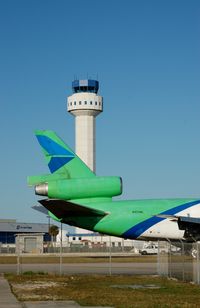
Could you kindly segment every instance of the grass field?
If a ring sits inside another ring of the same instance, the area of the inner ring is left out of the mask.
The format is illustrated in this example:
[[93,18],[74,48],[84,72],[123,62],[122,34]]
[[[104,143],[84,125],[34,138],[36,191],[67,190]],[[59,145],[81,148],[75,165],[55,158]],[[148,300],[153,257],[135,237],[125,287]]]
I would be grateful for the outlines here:
[[34,301],[43,300],[76,300],[80,305],[91,306],[105,305],[119,308],[144,307],[200,307],[200,290],[199,286],[154,276],[142,276],[120,275],[107,276],[103,275],[83,275],[79,276],[74,275],[67,276],[37,275],[29,273],[20,276],[10,275],[6,276],[11,286],[13,292],[21,302],[30,300]]
[[[52,256],[54,255],[48,256],[44,255],[38,256],[22,255],[24,256],[20,256],[20,263],[25,264],[42,264],[59,263],[60,257],[58,256]],[[90,263],[109,262],[109,256],[103,257],[77,257],[63,256],[62,258],[62,262],[65,263]],[[154,255],[152,256],[148,255],[150,256],[141,256],[119,257],[112,257],[112,262],[137,262],[141,263],[146,262],[144,263],[156,262],[157,258],[158,257]],[[17,256],[0,256],[0,264],[17,264]]]

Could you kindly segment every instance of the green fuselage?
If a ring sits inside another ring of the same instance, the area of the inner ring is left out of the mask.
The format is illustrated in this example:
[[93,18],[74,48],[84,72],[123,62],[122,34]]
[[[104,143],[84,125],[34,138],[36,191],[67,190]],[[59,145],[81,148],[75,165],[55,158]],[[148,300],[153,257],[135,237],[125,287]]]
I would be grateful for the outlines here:
[[[171,213],[175,214],[186,208],[189,210],[195,204],[199,202],[197,199],[177,199],[155,200],[145,200],[123,201],[113,201],[95,202],[88,199],[84,201],[82,199],[81,204],[85,205],[88,207],[102,210],[109,213],[104,217],[92,216],[87,217],[79,216],[64,217],[63,222],[77,226],[82,228],[116,236],[127,238],[139,238],[147,229],[163,220],[156,215],[164,213]],[[78,199],[73,201],[79,203]],[[162,238],[166,238],[164,234]]]

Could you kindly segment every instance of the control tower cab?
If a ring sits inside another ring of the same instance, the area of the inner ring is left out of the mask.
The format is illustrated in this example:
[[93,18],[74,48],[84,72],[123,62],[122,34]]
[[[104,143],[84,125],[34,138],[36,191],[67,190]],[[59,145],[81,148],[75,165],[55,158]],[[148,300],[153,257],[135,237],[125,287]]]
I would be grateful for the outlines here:
[[91,170],[95,172],[96,143],[95,124],[95,119],[97,115],[103,111],[103,100],[102,96],[98,95],[99,86],[99,82],[95,80],[88,79],[86,80],[74,80],[72,83],[72,88],[73,94],[67,98],[67,109],[71,114],[75,116],[75,141],[76,153],[88,166]]

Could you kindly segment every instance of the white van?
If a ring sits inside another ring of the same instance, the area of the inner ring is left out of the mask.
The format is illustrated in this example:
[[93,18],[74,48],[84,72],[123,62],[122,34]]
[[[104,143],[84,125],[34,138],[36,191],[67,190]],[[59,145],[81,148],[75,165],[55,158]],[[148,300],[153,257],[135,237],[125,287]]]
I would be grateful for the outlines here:
[[144,247],[144,248],[139,251],[142,255],[153,255],[158,254],[158,246],[154,244],[150,244]]
[[[142,255],[153,255],[158,254],[158,245],[153,243],[150,244],[148,244],[143,247],[144,248],[139,251]],[[160,247],[159,249],[160,253],[167,253],[169,252],[174,254],[179,253],[180,253],[181,249],[182,248],[178,247],[172,245],[169,247]]]

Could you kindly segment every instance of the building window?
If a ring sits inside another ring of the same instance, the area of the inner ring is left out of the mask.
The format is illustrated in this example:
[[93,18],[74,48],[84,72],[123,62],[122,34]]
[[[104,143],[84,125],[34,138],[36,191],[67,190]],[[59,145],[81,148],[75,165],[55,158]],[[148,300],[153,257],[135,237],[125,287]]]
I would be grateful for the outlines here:
[[74,105],[76,105],[76,101],[74,101]]
[[90,101],[90,105],[92,105],[92,101]]
[[79,101],[79,105],[81,105],[81,101]]
[[87,103],[87,101],[85,101],[85,106]]
[[70,102],[71,107],[72,106],[72,102]]
[[97,105],[97,101],[95,101],[95,105]]
[[73,241],[76,240],[76,237],[73,237]]
[[101,106],[101,102],[99,102],[99,106]]
[[83,238],[79,237],[79,241],[80,240]]

